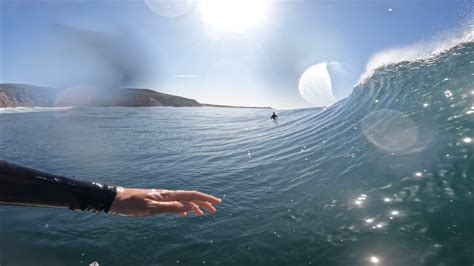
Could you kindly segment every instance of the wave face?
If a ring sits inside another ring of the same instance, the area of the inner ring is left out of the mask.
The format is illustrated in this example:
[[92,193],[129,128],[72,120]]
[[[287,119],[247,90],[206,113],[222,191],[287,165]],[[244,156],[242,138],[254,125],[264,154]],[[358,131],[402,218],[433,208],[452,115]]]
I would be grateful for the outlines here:
[[272,123],[267,110],[204,108],[85,108],[59,112],[0,115],[3,134],[0,148],[5,159],[56,173],[81,177],[96,176],[96,180],[125,186],[199,189],[225,198],[215,216],[183,219],[171,216],[137,219],[68,212],[61,210],[2,207],[2,238],[11,245],[4,247],[3,260],[7,264],[79,264],[96,260],[105,265],[173,265],[178,263],[189,265],[373,265],[378,261],[380,265],[470,265],[474,263],[474,157],[474,42],[464,42],[432,57],[382,66],[356,87],[350,97],[321,112],[310,109],[279,112],[280,120]]

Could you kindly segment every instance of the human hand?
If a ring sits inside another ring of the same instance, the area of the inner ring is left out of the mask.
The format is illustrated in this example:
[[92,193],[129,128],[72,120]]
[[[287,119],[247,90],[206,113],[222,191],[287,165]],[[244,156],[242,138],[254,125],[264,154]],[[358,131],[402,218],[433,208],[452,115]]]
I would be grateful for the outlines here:
[[164,213],[176,213],[184,217],[189,211],[193,211],[197,216],[201,216],[205,213],[200,209],[202,208],[214,214],[216,210],[213,205],[221,204],[221,199],[208,194],[202,193],[197,191],[175,190],[153,189],[149,189],[127,188],[117,187],[117,193],[115,199],[110,208],[109,213],[125,216],[137,216],[137,217],[158,215]]

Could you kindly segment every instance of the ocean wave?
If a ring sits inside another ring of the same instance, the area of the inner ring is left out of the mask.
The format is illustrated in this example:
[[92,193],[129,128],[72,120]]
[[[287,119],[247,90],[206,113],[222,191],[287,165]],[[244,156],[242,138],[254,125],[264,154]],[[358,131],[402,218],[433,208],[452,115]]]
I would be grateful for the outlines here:
[[[77,254],[103,254],[100,258],[92,255],[90,261],[100,259],[105,264],[135,265],[140,264],[222,265],[366,265],[379,261],[386,265],[472,265],[474,240],[472,231],[474,202],[474,133],[473,129],[474,99],[474,41],[454,41],[435,56],[428,55],[423,60],[399,60],[382,64],[346,98],[323,110],[307,109],[278,111],[279,121],[269,121],[271,111],[262,109],[168,108],[78,108],[63,116],[36,115],[27,121],[7,116],[0,117],[2,128],[0,147],[6,159],[27,165],[37,165],[53,172],[97,176],[106,183],[140,187],[161,186],[196,189],[222,196],[224,200],[216,215],[183,221],[166,216],[129,222],[102,216],[80,220],[77,215],[53,215],[43,210],[28,210],[28,215],[17,215],[12,208],[5,216],[6,239],[11,242],[4,253],[10,254],[18,248],[22,251],[55,249],[47,255],[68,254],[78,247]],[[31,257],[39,264],[56,264],[42,253]],[[88,236],[91,240],[102,239],[98,245],[84,245],[84,239],[75,236]],[[33,235],[41,242],[17,237],[19,231]],[[61,264],[75,264],[79,256],[68,256]],[[126,241],[135,241],[136,245],[128,247]],[[11,256],[19,265],[18,256]]]
[[0,114],[22,113],[41,112],[63,111],[68,110],[73,108],[75,107],[8,107],[6,108],[0,108]]
[[432,39],[422,41],[408,46],[392,48],[376,53],[369,59],[364,72],[359,78],[357,85],[363,83],[374,74],[376,70],[385,66],[392,65],[402,62],[412,62],[422,60],[429,60],[455,47],[464,43],[474,42],[474,20],[467,23],[466,29],[459,32],[448,32],[440,35]]

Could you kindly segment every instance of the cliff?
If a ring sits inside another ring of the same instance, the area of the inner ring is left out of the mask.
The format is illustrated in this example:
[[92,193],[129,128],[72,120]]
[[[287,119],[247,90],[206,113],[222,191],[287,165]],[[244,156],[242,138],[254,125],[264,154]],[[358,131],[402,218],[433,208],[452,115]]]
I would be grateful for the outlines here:
[[163,93],[162,93],[147,89],[121,89],[117,99],[115,105],[120,106],[128,106],[132,107],[145,106],[156,106],[189,107],[201,107],[201,104],[195,100]]
[[46,107],[54,106],[55,97],[59,91],[55,89],[30,85],[22,84],[0,84],[0,107],[17,107],[22,106],[29,107],[33,107],[37,106]]
[[92,107],[109,106],[124,106],[129,107],[152,106],[194,107],[198,107],[203,106],[195,100],[168,94],[161,93],[147,89],[133,89],[101,90],[96,90],[85,88],[74,88],[65,90],[21,84],[0,84],[0,107],[42,107],[65,106],[87,106]]

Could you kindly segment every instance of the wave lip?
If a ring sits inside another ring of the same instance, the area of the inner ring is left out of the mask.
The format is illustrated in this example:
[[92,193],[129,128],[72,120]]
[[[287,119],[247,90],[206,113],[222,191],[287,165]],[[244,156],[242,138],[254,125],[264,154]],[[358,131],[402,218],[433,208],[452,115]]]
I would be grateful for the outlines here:
[[404,47],[388,49],[374,54],[369,60],[363,73],[357,82],[356,86],[365,83],[376,71],[378,69],[385,66],[392,65],[403,62],[411,62],[431,59],[457,46],[467,43],[474,42],[474,22],[468,23],[468,29],[460,34],[453,36],[453,34],[447,34],[435,40],[428,40]]

